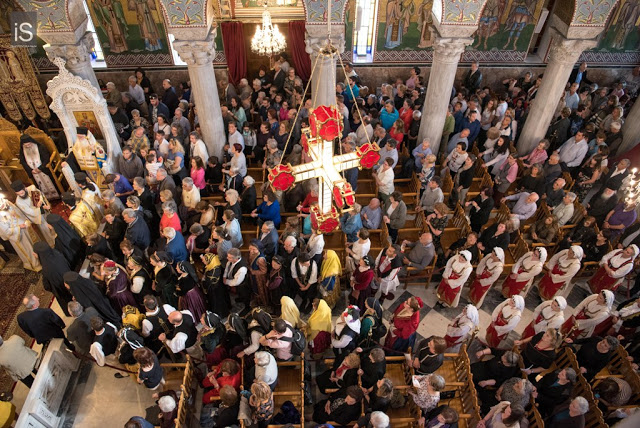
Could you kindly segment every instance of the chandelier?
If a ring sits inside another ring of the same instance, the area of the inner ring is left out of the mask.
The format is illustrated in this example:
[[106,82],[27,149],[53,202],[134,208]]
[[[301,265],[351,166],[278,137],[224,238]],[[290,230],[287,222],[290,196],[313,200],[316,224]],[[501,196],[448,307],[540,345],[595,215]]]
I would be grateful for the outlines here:
[[265,0],[264,11],[262,15],[262,26],[257,26],[255,35],[253,37],[251,44],[252,51],[260,55],[271,56],[279,53],[285,49],[286,45],[286,41],[283,35],[279,31],[278,26],[272,24],[271,16],[267,8],[267,3]]

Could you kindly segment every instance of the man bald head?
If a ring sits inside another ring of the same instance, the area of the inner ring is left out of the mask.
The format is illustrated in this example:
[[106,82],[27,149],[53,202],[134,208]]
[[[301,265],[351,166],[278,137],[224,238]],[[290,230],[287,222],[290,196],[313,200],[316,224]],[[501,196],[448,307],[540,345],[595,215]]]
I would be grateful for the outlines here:
[[174,311],[170,313],[168,317],[169,321],[172,325],[177,326],[181,324],[183,319],[183,314],[178,311]]
[[371,210],[376,209],[380,207],[380,200],[377,198],[373,198],[368,205]]

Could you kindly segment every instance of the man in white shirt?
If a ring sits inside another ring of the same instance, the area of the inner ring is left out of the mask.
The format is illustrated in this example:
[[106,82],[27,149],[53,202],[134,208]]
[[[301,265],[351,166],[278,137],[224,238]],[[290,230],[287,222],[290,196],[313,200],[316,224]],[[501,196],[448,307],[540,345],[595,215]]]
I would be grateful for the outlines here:
[[575,193],[571,192],[567,192],[564,196],[562,202],[556,206],[552,208],[552,213],[557,219],[559,226],[563,226],[567,224],[573,216],[574,212],[574,202],[577,197]]
[[106,364],[108,360],[113,363],[117,364],[115,354],[119,344],[117,334],[117,329],[113,324],[106,322],[100,317],[95,317],[90,320],[91,326],[95,334],[94,341],[90,348],[90,354],[95,360],[98,365],[102,367]]
[[584,158],[588,151],[588,143],[585,138],[583,131],[578,131],[575,136],[570,138],[559,148],[558,153],[562,167],[564,163],[564,169],[571,171],[580,167]]
[[155,133],[154,148],[158,152],[158,157],[166,158],[169,152],[169,144],[165,137],[164,131],[158,131]]
[[195,186],[192,178],[187,177],[182,180],[182,201],[184,206],[190,211],[195,211],[197,205],[200,200],[200,190]]
[[248,313],[251,308],[250,305],[250,293],[248,277],[248,269],[246,264],[242,258],[240,250],[236,248],[231,248],[227,253],[227,263],[225,267],[223,278],[223,283],[230,288],[231,294],[236,302],[244,303],[244,309],[239,313],[242,315]]
[[579,83],[573,83],[570,88],[565,94],[565,105],[570,108],[572,111],[576,110],[579,104],[580,100],[579,93],[578,95],[577,91],[579,87]]
[[305,313],[309,312],[312,306],[312,302],[317,293],[318,270],[316,262],[306,253],[302,253],[292,261],[291,268],[291,276],[298,286],[298,292],[302,299],[300,306],[301,313]]
[[394,160],[389,157],[387,157],[379,170],[371,174],[375,180],[378,187],[378,197],[384,201],[383,205],[386,205],[389,199],[391,194],[395,190],[394,185],[394,181],[395,175],[393,169]]
[[245,146],[244,143],[244,139],[241,133],[238,132],[236,122],[232,121],[228,125],[228,132],[229,130],[228,142],[230,147],[233,147],[234,144],[241,144],[243,151]]
[[146,105],[146,102],[143,88],[137,83],[136,77],[132,75],[128,79],[129,87],[128,92],[137,103],[141,105]]
[[185,351],[194,358],[199,359],[203,358],[203,352],[197,341],[198,333],[196,326],[196,322],[190,311],[186,310],[182,311],[175,311],[170,313],[168,319],[174,328],[169,334],[161,333],[158,338],[162,342],[175,354]]

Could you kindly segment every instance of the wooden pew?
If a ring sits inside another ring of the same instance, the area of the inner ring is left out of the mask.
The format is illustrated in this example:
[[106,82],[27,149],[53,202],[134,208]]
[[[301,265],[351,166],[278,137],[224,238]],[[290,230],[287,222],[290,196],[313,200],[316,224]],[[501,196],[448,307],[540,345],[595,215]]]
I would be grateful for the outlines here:
[[608,427],[606,426],[602,412],[598,406],[596,399],[589,384],[581,373],[575,354],[570,347],[563,347],[564,352],[556,360],[556,365],[559,370],[568,367],[573,368],[578,376],[572,393],[572,397],[581,396],[585,398],[589,404],[589,410],[585,415],[585,428]]
[[[179,400],[177,404],[178,408],[175,424],[176,428],[186,428],[191,427],[192,417],[195,413],[195,404],[194,399],[197,389],[197,385],[194,386],[194,382],[195,378],[194,373],[194,366],[190,356],[187,356],[187,361],[184,365],[184,375],[180,388],[181,392]],[[169,365],[162,364],[163,368]],[[172,363],[168,366],[174,366]]]
[[399,278],[400,282],[404,284],[404,289],[406,289],[410,283],[421,285],[424,283],[424,287],[427,288],[429,287],[437,262],[437,255],[435,253],[431,264],[424,269],[420,270],[412,267],[407,267],[407,275]]
[[480,191],[485,187],[492,188],[494,183],[489,173],[484,169],[484,173],[481,178],[474,178],[472,183],[467,194],[467,201],[468,201],[479,195]]
[[[526,415],[529,422],[529,427],[537,427],[544,428],[544,423],[538,409],[534,398],[530,396],[530,408],[527,410]],[[526,368],[521,357],[518,361],[519,366],[521,370]],[[520,355],[520,351],[519,347],[514,347],[513,351]],[[523,371],[522,375],[523,379],[528,379],[528,377]]]
[[403,228],[399,229],[398,234],[398,238],[397,243],[401,244],[403,240],[408,240],[413,242],[417,240],[421,234],[427,231],[427,227],[424,212],[421,211],[410,214],[415,216],[413,219],[407,220]]
[[628,382],[631,387],[633,392],[628,405],[609,408],[613,412],[616,408],[637,407],[640,402],[640,376],[633,368],[629,359],[629,355],[622,345],[619,344],[612,357],[605,368],[600,371],[595,377],[596,381],[593,386],[595,387],[601,380],[610,377],[615,377],[623,379]]
[[[304,352],[300,357],[299,361],[277,362],[278,370],[278,383],[273,393],[274,403],[274,414],[278,412],[280,408],[285,401],[291,401],[301,414],[301,424],[290,425],[291,427],[300,428],[304,428]],[[271,425],[270,423],[269,428],[281,428],[285,425]]]
[[517,260],[529,251],[528,245],[520,235],[518,235],[518,238],[514,244],[509,245],[508,249],[505,253],[505,260],[503,272],[506,276],[511,273],[511,269],[515,264]]
[[[444,365],[436,372],[444,377],[447,385],[455,385],[456,394],[454,398],[449,400],[447,404],[458,412],[460,418],[458,423],[460,428],[472,428],[476,426],[481,419],[477,393],[473,384],[470,366],[470,360],[468,356],[465,343],[463,343],[458,354],[445,354],[445,362],[448,355],[451,360],[451,365],[446,367]],[[445,374],[441,374],[442,369]],[[447,374],[446,370],[450,370]]]

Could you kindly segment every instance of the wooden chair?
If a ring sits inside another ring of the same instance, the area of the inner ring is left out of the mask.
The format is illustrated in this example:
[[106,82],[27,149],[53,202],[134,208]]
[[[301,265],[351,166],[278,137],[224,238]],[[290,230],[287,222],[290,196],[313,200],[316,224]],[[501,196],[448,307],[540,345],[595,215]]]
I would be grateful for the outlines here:
[[24,132],[24,134],[29,136],[46,147],[51,155],[48,163],[46,166],[52,174],[56,186],[59,192],[64,193],[65,189],[62,184],[64,177],[62,170],[62,165],[63,161],[58,151],[56,146],[51,137],[41,130],[33,127],[29,127]]
[[405,224],[403,228],[399,229],[398,234],[398,238],[397,242],[400,243],[404,240],[416,241],[419,236],[427,230],[426,220],[425,217],[424,212],[420,211],[413,214],[414,218],[412,219],[408,219]]
[[467,201],[471,200],[479,194],[482,189],[486,187],[493,188],[494,183],[489,173],[485,170],[481,178],[474,178],[472,183],[467,194]]
[[529,251],[527,243],[518,235],[519,237],[514,244],[510,245],[505,253],[505,260],[503,272],[506,274],[510,274],[512,268],[515,264],[517,260]]
[[180,386],[181,393],[179,399],[177,416],[175,420],[175,424],[176,428],[187,428],[191,426],[191,420],[193,413],[195,415],[194,400],[196,389],[193,384],[195,377],[194,372],[195,372],[193,363],[190,356],[187,356],[182,384]]
[[468,356],[465,343],[463,344],[458,354],[445,354],[445,363],[447,358],[451,358],[450,362],[447,366],[443,365],[436,373],[440,374],[445,378],[446,386],[452,386],[456,392],[454,398],[448,401],[448,405],[456,410],[459,414],[459,423],[460,428],[472,428],[476,426],[481,419],[477,393],[473,384],[470,366],[470,360]]
[[612,411],[618,408],[630,408],[637,407],[637,403],[640,403],[640,376],[633,368],[629,359],[629,355],[623,346],[619,345],[606,367],[599,372],[595,378],[596,381],[593,386],[595,387],[602,379],[609,377],[614,377],[622,379],[628,382],[632,389],[632,395],[629,400],[629,404],[624,406],[618,406],[609,409]]

